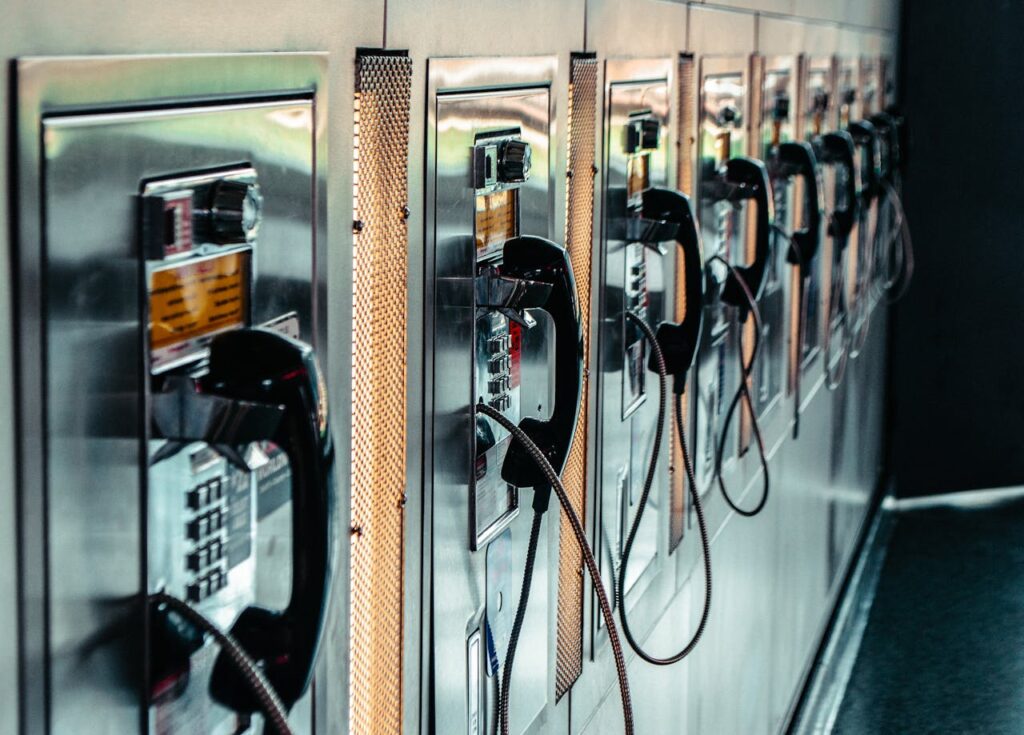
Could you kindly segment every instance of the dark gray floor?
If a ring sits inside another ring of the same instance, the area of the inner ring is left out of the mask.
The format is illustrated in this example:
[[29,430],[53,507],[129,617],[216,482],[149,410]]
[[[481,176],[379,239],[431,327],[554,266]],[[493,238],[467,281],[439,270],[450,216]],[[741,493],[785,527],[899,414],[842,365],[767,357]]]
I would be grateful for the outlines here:
[[935,508],[902,512],[898,516],[857,660],[833,732],[843,735],[880,734],[974,734],[995,735],[1024,733],[1024,498],[980,508]]

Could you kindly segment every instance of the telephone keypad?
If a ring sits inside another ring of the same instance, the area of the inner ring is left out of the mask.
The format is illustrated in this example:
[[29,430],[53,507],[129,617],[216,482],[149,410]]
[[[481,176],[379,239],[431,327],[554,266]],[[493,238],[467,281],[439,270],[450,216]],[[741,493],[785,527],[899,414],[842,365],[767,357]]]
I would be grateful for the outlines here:
[[[646,397],[646,367],[645,363],[646,345],[644,334],[636,324],[624,313],[622,326],[624,338],[623,342],[625,369],[623,375],[623,419],[631,415]],[[624,293],[625,311],[634,314],[643,320],[647,320],[649,299],[647,284],[647,269],[645,247],[640,243],[629,243],[626,248],[626,279]]]

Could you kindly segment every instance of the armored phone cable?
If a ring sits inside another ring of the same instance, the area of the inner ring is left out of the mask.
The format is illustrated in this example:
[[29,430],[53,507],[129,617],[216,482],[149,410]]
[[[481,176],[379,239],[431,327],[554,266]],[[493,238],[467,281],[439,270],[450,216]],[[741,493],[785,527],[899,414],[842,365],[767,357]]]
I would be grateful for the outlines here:
[[888,247],[892,247],[898,239],[901,247],[895,251],[899,256],[898,263],[895,274],[889,274],[884,286],[888,296],[889,303],[894,303],[902,298],[906,293],[913,278],[915,267],[914,250],[909,226],[899,194],[891,182],[883,179],[882,184],[888,199],[896,214],[896,220]]
[[[857,315],[852,321],[851,328],[851,334],[848,344],[847,353],[850,359],[857,359],[865,346],[870,328],[870,292],[875,270],[873,252],[864,252],[862,256],[867,268],[867,273],[862,276],[859,283],[855,284],[856,307]],[[866,230],[867,221],[867,214],[861,224],[865,226],[858,229],[858,238],[862,231]],[[870,238],[865,236],[862,243],[866,247]]]
[[[770,481],[766,450],[759,423],[750,393],[749,384],[759,351],[763,325],[761,315],[754,295],[742,274],[730,263],[719,255],[715,255],[708,262],[716,260],[724,264],[741,288],[747,301],[747,307],[754,320],[754,342],[749,360],[745,363],[742,352],[742,329],[746,319],[739,319],[739,328],[737,357],[740,369],[740,382],[727,410],[718,442],[715,461],[715,473],[718,484],[723,496],[730,508],[740,515],[747,517],[753,517],[759,514],[765,506],[769,495]],[[722,473],[722,463],[728,431],[741,400],[745,402],[751,418],[751,425],[756,442],[763,474],[763,493],[758,503],[751,509],[743,509],[736,504],[728,492]]]
[[625,659],[610,603],[602,582],[597,562],[589,545],[584,528],[559,477],[543,452],[518,425],[487,404],[477,404],[476,410],[495,421],[509,432],[527,451],[544,474],[555,493],[571,527],[598,598],[598,604],[607,629],[616,669],[625,725],[625,735],[635,735],[635,727]]
[[534,511],[528,545],[521,591],[508,646],[508,650],[502,672],[500,688],[498,694],[499,705],[498,718],[502,735],[509,735],[509,710],[511,679],[515,657],[528,604],[532,582],[543,517],[547,510],[550,498],[551,487],[535,487],[533,507]]
[[705,571],[705,592],[704,605],[699,624],[688,643],[678,652],[668,657],[660,658],[646,652],[634,638],[628,620],[625,598],[626,572],[631,551],[642,520],[653,484],[662,439],[666,408],[667,380],[667,371],[663,355],[655,334],[644,320],[630,310],[625,313],[641,329],[650,345],[658,367],[660,398],[657,428],[647,474],[635,517],[631,527],[622,553],[616,594],[623,634],[632,649],[641,658],[652,665],[665,666],[679,662],[691,653],[702,637],[709,615],[712,596],[712,579],[709,541],[706,524],[686,441],[682,419],[682,391],[675,393],[675,415],[691,496],[697,516]]
[[192,625],[211,635],[218,644],[241,675],[258,701],[267,723],[277,735],[294,735],[288,723],[286,710],[273,688],[257,664],[237,641],[229,634],[224,632],[213,622],[182,600],[162,591],[149,596],[149,602],[159,605],[166,605]]

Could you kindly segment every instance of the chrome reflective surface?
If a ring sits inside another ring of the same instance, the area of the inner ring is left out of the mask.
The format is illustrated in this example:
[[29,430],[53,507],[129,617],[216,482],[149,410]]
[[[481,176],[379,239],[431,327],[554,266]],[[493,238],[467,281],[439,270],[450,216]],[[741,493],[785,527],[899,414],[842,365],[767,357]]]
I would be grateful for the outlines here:
[[[173,498],[160,492],[158,478],[174,474],[177,491],[188,473],[163,464],[147,489],[148,380],[146,376],[143,268],[137,238],[137,197],[144,179],[247,162],[259,171],[266,203],[263,233],[266,244],[256,254],[252,317],[257,324],[286,312],[298,312],[301,338],[322,346],[326,316],[320,290],[324,273],[315,267],[326,245],[325,179],[313,162],[323,153],[326,94],[321,94],[324,59],[315,55],[55,60],[37,59],[19,61],[21,164],[26,181],[42,174],[45,185],[40,209],[27,200],[18,244],[22,276],[21,307],[40,309],[46,321],[21,325],[23,377],[34,369],[41,383],[23,382],[23,471],[46,501],[45,511],[23,510],[21,523],[45,522],[46,567],[22,571],[45,584],[44,649],[25,665],[45,674],[50,707],[30,710],[28,731],[125,732],[151,727],[154,732],[188,732],[204,719],[148,719],[143,708],[145,619],[141,595],[163,571],[145,563],[161,533],[146,523],[172,517]],[[281,604],[282,571],[291,567],[290,547],[280,535],[283,508],[260,524],[252,554],[271,574],[247,573],[249,594],[271,605]],[[314,731],[313,697],[308,695],[292,712],[298,732]],[[203,691],[207,676],[200,664],[187,691],[198,695],[197,710],[210,709]],[[199,727],[228,727],[225,719],[214,718]],[[23,606],[38,599],[24,589]],[[225,608],[221,624],[233,615]]]
[[[600,474],[597,491],[600,505],[598,533],[594,544],[608,591],[618,586],[622,547],[636,514],[654,444],[659,398],[658,375],[647,370],[649,347],[636,326],[626,319],[627,308],[642,315],[652,328],[672,317],[676,247],[674,242],[659,243],[660,251],[629,238],[625,225],[629,193],[638,185],[629,182],[631,172],[655,188],[669,185],[671,130],[675,123],[670,114],[672,64],[667,60],[606,61],[604,78],[602,187],[603,211],[600,245],[602,290],[598,341]],[[645,515],[631,554],[623,599],[637,628],[661,607],[641,611],[636,608],[646,596],[646,590],[663,573],[667,555],[668,505],[668,434],[662,436],[660,465]],[[658,146],[649,152],[628,154],[626,130],[631,115],[642,115],[659,125]],[[646,177],[633,171],[633,167],[646,168]],[[635,392],[630,387],[639,382]]]
[[728,159],[747,155],[753,116],[749,98],[750,71],[748,57],[732,57],[704,57],[700,59],[700,111],[698,135],[698,169],[697,182],[698,212],[704,245],[706,280],[704,326],[693,372],[693,398],[692,439],[696,477],[702,495],[713,489],[717,450],[722,440],[722,471],[731,486],[735,484],[740,465],[738,460],[746,448],[741,445],[740,408],[723,437],[725,414],[740,381],[740,339],[743,329],[737,318],[737,308],[726,305],[720,298],[728,271],[724,264],[712,260],[716,256],[734,265],[747,263],[748,203],[738,204],[717,200],[714,191],[720,171]]
[[[478,264],[474,242],[476,198],[470,179],[472,146],[476,135],[513,130],[532,147],[533,174],[519,190],[519,233],[550,237],[554,235],[552,187],[554,164],[550,150],[555,129],[554,58],[506,59],[433,59],[429,62],[427,204],[428,327],[425,349],[435,380],[430,388],[431,416],[426,429],[431,470],[427,486],[431,521],[430,538],[432,621],[427,646],[433,671],[432,727],[440,731],[481,735],[493,728],[499,672],[491,671],[487,627],[510,629],[505,620],[518,603],[532,514],[529,505],[533,491],[522,489],[524,511],[507,519],[506,535],[492,536],[490,543],[506,545],[507,580],[491,582],[518,593],[488,605],[487,546],[474,551],[467,523],[469,494],[473,491],[474,384],[477,317],[473,286]],[[557,550],[557,508],[552,507],[543,521],[530,598],[512,675],[511,732],[528,732],[550,702],[554,672],[553,585]],[[552,406],[550,322],[542,312],[533,312],[537,325],[522,332],[520,405],[522,414],[547,418]],[[503,665],[507,649],[493,651]]]
[[778,144],[795,140],[795,120],[797,108],[797,69],[795,56],[765,56],[762,62],[762,78],[752,82],[761,85],[761,110],[754,111],[757,143],[752,153],[765,162],[771,178],[776,230],[772,233],[771,248],[763,293],[759,302],[762,319],[762,333],[759,358],[753,377],[754,404],[767,446],[775,446],[787,422],[774,414],[782,412],[782,398],[792,393],[793,383],[790,377],[795,367],[791,363],[800,315],[798,306],[794,301],[798,293],[797,268],[789,263],[787,257],[790,247],[787,235],[797,229],[803,216],[802,185],[794,177],[786,178],[774,175]]

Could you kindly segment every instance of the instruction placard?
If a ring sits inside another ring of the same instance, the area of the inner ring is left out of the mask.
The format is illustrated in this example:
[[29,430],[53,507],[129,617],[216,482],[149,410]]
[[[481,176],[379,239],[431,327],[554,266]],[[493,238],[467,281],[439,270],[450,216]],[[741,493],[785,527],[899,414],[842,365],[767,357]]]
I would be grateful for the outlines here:
[[225,254],[189,260],[183,263],[153,270],[150,275],[149,300],[151,368],[154,372],[171,367],[193,356],[213,334],[242,326],[247,323],[249,307],[250,250],[237,250]]

